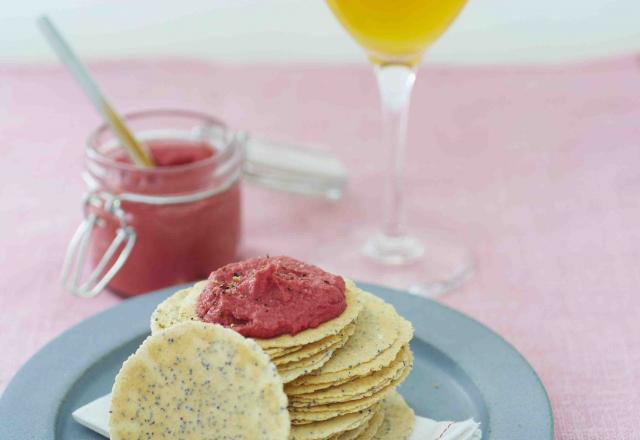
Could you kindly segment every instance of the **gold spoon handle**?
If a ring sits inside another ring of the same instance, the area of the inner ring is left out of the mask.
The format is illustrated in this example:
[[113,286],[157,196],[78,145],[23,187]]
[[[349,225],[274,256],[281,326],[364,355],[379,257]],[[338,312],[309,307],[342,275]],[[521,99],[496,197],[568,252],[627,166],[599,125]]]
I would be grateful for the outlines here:
[[124,122],[107,100],[84,66],[48,17],[43,16],[38,19],[38,25],[47,40],[60,59],[80,85],[83,90],[92,102],[97,110],[104,118],[121,142],[133,163],[142,167],[150,168],[155,166],[153,160],[147,151],[135,138]]

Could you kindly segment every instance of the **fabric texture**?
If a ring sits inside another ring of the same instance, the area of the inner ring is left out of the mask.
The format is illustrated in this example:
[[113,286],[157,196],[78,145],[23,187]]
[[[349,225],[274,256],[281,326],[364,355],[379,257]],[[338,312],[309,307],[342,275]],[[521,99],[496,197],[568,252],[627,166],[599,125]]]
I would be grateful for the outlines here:
[[[561,67],[425,67],[419,74],[410,118],[406,200],[410,227],[445,226],[472,249],[479,265],[475,276],[460,290],[439,300],[480,320],[512,343],[536,369],[549,393],[555,416],[555,438],[562,440],[594,439],[627,440],[638,438],[636,423],[640,408],[640,227],[640,61],[632,57]],[[378,141],[380,119],[373,75],[366,65],[223,65],[184,59],[154,59],[98,63],[91,66],[97,80],[120,111],[170,107],[199,110],[221,117],[231,125],[266,137],[327,146],[348,164],[350,182],[343,201],[335,203],[244,186],[244,232],[242,256],[286,254],[313,261],[316,248],[379,220],[380,174],[385,159]],[[91,301],[74,298],[63,290],[58,279],[65,248],[81,216],[83,148],[85,138],[100,120],[71,78],[61,67],[0,67],[0,339],[0,388],[4,387],[22,363],[54,336],[85,318],[121,301],[108,292]]]

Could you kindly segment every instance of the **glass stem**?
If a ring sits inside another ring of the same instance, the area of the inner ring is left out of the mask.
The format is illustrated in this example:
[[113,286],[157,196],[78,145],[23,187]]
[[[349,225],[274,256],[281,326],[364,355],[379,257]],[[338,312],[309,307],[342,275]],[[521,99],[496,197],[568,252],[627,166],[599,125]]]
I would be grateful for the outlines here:
[[384,218],[382,233],[389,238],[398,238],[403,236],[404,210],[403,202],[407,122],[411,95],[416,76],[415,70],[407,66],[401,65],[384,65],[376,68],[376,75],[381,99],[383,119],[383,133],[386,151],[385,163]]

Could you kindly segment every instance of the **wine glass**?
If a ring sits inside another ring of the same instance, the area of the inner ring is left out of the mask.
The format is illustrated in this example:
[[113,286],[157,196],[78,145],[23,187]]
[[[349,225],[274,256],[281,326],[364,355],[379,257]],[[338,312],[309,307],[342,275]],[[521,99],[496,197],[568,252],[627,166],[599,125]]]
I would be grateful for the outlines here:
[[387,166],[385,171],[384,218],[382,226],[378,233],[369,238],[362,249],[369,262],[377,263],[376,281],[426,296],[435,296],[449,291],[461,285],[473,272],[473,260],[466,248],[456,244],[441,233],[424,230],[409,233],[404,229],[403,212],[405,145],[408,113],[412,89],[416,78],[416,69],[427,47],[443,33],[457,16],[467,0],[327,0],[328,5],[341,24],[364,49],[375,69],[382,105]]

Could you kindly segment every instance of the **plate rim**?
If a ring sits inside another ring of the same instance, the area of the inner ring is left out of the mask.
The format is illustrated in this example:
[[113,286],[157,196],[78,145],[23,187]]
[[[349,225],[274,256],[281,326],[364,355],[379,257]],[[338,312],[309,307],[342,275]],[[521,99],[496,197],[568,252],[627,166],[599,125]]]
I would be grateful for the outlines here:
[[[521,367],[519,374],[528,374],[530,390],[536,390],[539,406],[534,408],[527,407],[524,412],[534,409],[543,412],[538,414],[537,421],[532,421],[532,416],[525,419],[528,426],[535,425],[544,429],[542,424],[546,424],[546,431],[541,438],[539,432],[535,432],[536,437],[521,437],[542,440],[554,440],[554,420],[551,402],[547,391],[539,375],[525,357],[508,341],[495,331],[480,321],[460,311],[431,299],[417,296],[406,291],[364,282],[365,283],[356,283],[365,290],[370,289],[375,293],[385,297],[392,295],[398,295],[400,299],[409,298],[416,298],[420,301],[425,301],[431,308],[439,310],[441,321],[446,325],[446,319],[453,317],[458,322],[464,322],[469,326],[480,330],[491,338],[491,343],[502,348],[503,353],[511,356],[511,360]],[[456,362],[473,381],[474,385],[478,387],[484,398],[491,398],[493,393],[487,389],[487,381],[476,381],[478,372],[487,372],[482,368],[478,368],[475,363],[460,359],[456,351],[450,350],[448,346],[442,347],[441,336],[451,334],[445,331],[438,334],[431,334],[427,339],[428,343],[433,345]],[[489,439],[511,438],[512,433],[504,431],[504,425],[513,423],[513,420],[506,420],[500,414],[495,418],[490,405],[490,424]],[[414,313],[414,309],[403,310],[402,316],[409,317]],[[423,322],[416,319],[410,319],[416,328]],[[495,427],[493,422],[500,422],[501,426],[497,432],[493,431]],[[486,432],[483,428],[483,440],[485,439]],[[526,432],[519,435],[534,435]],[[521,402],[510,402],[519,406]],[[389,301],[396,306],[395,301]],[[448,324],[455,324],[451,320]],[[527,413],[528,417],[532,413]]]
[[[153,307],[163,298],[186,286],[179,285],[162,289],[129,299],[99,312],[79,322],[56,336],[27,360],[9,382],[0,396],[0,438],[19,435],[26,439],[56,439],[58,409],[62,406],[75,382],[108,351],[111,352],[141,333],[148,331],[149,321],[138,319],[141,309]],[[553,439],[554,421],[550,400],[540,377],[520,352],[500,335],[479,321],[446,305],[402,291],[368,283],[357,282],[359,286],[383,297],[397,308],[414,324],[416,335],[443,352],[461,367],[479,389],[489,408],[489,427],[483,427],[483,439],[503,438],[502,435],[514,435],[507,430],[513,421],[491,411],[493,405],[499,405],[499,401],[491,402],[497,393],[486,381],[486,371],[477,366],[478,355],[484,362],[490,362],[488,355],[478,352],[461,356],[466,350],[451,352],[451,344],[458,344],[455,330],[450,327],[460,324],[468,329],[477,330],[483,338],[479,348],[496,347],[518,370],[512,373],[525,380],[526,386],[537,400],[534,404],[524,402],[527,411],[537,411],[535,434],[540,436],[540,429],[547,431],[539,439]],[[53,383],[39,384],[48,386],[46,395],[56,396],[52,398],[24,399],[25,391],[33,393],[42,379],[41,362],[49,360],[58,361],[45,370],[52,371],[57,367],[70,369]],[[91,328],[99,329],[102,324],[122,326],[121,330],[109,335],[109,339],[87,346],[85,330]],[[428,337],[421,336],[425,326],[425,319],[417,319],[416,314],[430,309],[438,311],[428,318],[439,320],[439,325],[446,327],[442,332],[431,333]],[[83,342],[84,338],[85,345],[69,363],[56,359],[56,350],[60,344],[66,345]],[[517,410],[522,402],[512,402],[510,408]],[[528,417],[521,422],[531,423],[531,413],[527,412]],[[36,418],[29,417],[27,411],[41,415]],[[412,307],[412,303],[423,304],[418,307]],[[475,362],[469,363],[469,355]]]

